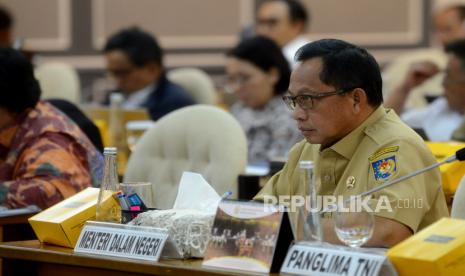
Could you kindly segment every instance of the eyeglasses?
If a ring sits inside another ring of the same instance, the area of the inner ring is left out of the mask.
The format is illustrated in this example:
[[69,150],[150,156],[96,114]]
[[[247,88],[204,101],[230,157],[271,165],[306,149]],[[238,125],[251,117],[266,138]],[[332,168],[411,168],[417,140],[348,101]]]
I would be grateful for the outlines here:
[[108,73],[112,76],[116,78],[123,78],[127,76],[133,72],[133,71],[137,69],[133,67],[134,68],[117,69],[112,70],[108,70]]
[[260,26],[271,28],[275,27],[279,22],[280,20],[277,18],[264,18],[262,19],[258,18],[256,23],[259,27]]
[[335,91],[323,93],[304,94],[295,96],[286,95],[282,97],[287,106],[292,110],[296,109],[296,105],[299,105],[302,109],[307,110],[312,109],[314,106],[314,101],[317,100],[336,95],[341,95],[350,92],[356,88],[351,88],[349,89],[342,89]]
[[228,76],[225,81],[224,87],[225,91],[229,93],[233,93],[235,90],[249,82],[252,78],[252,76],[251,75],[239,74],[240,75],[232,76]]

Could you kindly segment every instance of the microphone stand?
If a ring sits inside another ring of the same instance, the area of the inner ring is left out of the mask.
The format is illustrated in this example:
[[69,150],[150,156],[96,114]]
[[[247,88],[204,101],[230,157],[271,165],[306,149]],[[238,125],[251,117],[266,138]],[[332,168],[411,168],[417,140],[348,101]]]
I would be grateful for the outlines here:
[[[435,168],[447,163],[450,163],[457,160],[463,161],[465,157],[465,148],[457,151],[455,155],[451,156],[444,160],[409,174],[403,176],[375,187],[369,190],[357,195],[349,197],[348,199],[344,200],[343,204],[349,203],[353,198],[362,197],[373,194],[374,193],[387,187],[391,186],[400,182],[404,180],[415,176]],[[337,205],[333,205],[321,211],[321,213],[325,213],[330,212],[337,210]]]

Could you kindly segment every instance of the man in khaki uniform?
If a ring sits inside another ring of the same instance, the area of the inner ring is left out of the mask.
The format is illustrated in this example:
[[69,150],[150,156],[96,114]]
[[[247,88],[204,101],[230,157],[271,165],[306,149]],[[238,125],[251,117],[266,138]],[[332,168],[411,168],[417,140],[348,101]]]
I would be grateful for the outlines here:
[[[305,195],[305,184],[301,183],[299,161],[304,160],[312,160],[316,162],[317,190],[319,195],[356,195],[375,186],[435,163],[435,159],[420,137],[400,120],[394,111],[386,109],[382,106],[381,78],[379,68],[375,60],[366,50],[340,40],[326,39],[310,43],[302,47],[295,57],[301,62],[292,73],[288,95],[283,98],[293,111],[293,115],[299,128],[306,139],[291,148],[286,166],[272,178],[254,199],[261,200],[268,195]],[[444,216],[449,216],[441,186],[439,170],[435,169],[375,193],[370,202],[370,206],[375,206],[379,197],[388,197],[392,210],[383,209],[375,213],[375,231],[368,245],[385,246],[392,246]],[[338,242],[331,219],[323,219],[323,228],[325,240],[332,242]]]

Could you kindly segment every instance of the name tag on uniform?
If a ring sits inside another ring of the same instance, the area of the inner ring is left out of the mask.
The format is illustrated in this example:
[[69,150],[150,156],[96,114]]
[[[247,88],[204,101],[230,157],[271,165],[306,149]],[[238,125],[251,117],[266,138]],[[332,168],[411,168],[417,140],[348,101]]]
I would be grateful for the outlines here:
[[331,275],[338,276],[344,275],[359,276],[392,275],[398,275],[385,255],[380,254],[361,252],[350,250],[346,247],[330,246],[327,247],[322,244],[314,244],[302,242],[293,245],[289,250],[281,268],[281,273],[285,274],[302,275],[316,275],[327,276]]
[[152,231],[143,227],[139,227],[136,231],[133,226],[132,228],[120,228],[109,223],[92,223],[85,225],[82,231],[75,247],[74,252],[79,253],[95,254],[99,255],[123,257],[153,261],[158,261],[165,243],[168,238],[168,233],[158,231]]

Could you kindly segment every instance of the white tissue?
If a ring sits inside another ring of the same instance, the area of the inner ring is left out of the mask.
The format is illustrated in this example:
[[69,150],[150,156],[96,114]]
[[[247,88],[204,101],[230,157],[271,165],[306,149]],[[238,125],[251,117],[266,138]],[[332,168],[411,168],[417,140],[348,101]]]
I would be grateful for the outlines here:
[[201,174],[190,172],[184,172],[181,178],[177,196],[174,204],[173,209],[192,209],[200,211],[211,214],[215,214],[219,203],[221,198],[215,190],[211,186],[202,176]]

